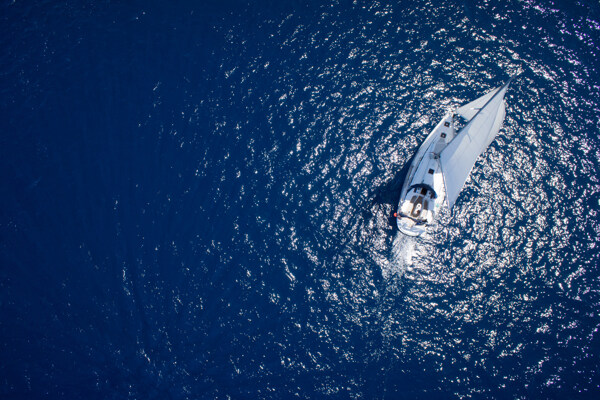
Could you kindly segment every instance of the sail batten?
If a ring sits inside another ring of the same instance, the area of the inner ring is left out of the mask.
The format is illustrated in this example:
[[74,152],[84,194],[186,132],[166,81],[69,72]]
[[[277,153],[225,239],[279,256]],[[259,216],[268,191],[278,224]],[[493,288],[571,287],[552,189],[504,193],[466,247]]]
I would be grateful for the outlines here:
[[493,90],[464,106],[457,109],[457,113],[464,117],[468,122],[459,132],[456,136],[440,154],[440,163],[444,179],[448,206],[452,208],[478,157],[492,142],[499,131],[505,114],[504,97],[510,81],[506,84]]

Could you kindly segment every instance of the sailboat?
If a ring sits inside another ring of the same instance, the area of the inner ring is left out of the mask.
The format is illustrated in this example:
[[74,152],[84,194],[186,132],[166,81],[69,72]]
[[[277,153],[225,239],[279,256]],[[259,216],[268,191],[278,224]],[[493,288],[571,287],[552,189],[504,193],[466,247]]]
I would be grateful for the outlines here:
[[[451,210],[476,161],[498,134],[505,116],[505,107],[504,96],[513,78],[510,78],[508,82],[471,102],[446,114],[421,145],[410,166],[402,188],[397,211],[395,215],[398,229],[407,236],[419,236],[424,233],[427,227],[433,223],[445,203]],[[464,123],[461,129],[456,128]]]

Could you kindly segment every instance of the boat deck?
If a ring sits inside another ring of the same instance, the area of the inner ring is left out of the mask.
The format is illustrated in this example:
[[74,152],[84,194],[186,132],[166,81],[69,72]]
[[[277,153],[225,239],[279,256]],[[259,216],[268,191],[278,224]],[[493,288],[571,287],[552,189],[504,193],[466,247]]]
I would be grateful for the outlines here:
[[430,206],[430,199],[433,199],[433,193],[425,188],[415,188],[409,201],[410,192],[407,196],[401,208],[401,212],[412,219],[419,221],[426,221],[430,215],[431,211]]

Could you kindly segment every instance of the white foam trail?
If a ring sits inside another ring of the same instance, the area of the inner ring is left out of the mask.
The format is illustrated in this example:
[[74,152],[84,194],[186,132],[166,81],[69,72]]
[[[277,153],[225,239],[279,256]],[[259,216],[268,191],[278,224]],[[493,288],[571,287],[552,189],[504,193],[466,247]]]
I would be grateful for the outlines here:
[[388,279],[396,275],[401,276],[408,270],[410,270],[413,264],[413,257],[416,253],[415,250],[416,238],[397,233],[392,244],[390,257],[388,262],[384,264],[382,271],[384,278]]

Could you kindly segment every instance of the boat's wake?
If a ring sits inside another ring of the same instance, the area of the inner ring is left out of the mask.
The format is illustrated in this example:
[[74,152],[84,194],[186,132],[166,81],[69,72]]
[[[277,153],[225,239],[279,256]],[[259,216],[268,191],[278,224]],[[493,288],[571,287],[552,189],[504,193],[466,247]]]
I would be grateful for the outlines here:
[[395,277],[402,277],[406,271],[412,269],[413,262],[413,258],[416,254],[415,246],[418,239],[398,233],[394,238],[391,248],[391,253],[387,262],[383,263],[382,273],[385,279],[389,279]]

